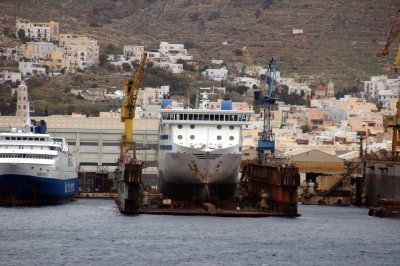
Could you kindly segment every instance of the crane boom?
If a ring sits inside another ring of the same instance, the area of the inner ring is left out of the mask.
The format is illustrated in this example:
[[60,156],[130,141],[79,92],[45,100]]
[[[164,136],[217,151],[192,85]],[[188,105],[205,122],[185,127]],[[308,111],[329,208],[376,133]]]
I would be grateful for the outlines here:
[[[124,90],[124,99],[123,104],[121,108],[121,122],[124,122],[125,126],[124,135],[122,136],[121,143],[120,157],[121,161],[129,148],[134,152],[133,133],[133,121],[135,114],[136,102],[138,95],[141,82],[147,57],[147,53],[145,51],[142,56],[140,64],[135,74],[134,79],[130,79],[125,81]],[[133,157],[135,157],[135,153],[133,153]]]
[[393,26],[391,30],[385,45],[382,51],[378,52],[377,55],[377,56],[381,57],[386,56],[389,52],[389,48],[390,46],[400,33],[400,9],[397,11],[395,24]]

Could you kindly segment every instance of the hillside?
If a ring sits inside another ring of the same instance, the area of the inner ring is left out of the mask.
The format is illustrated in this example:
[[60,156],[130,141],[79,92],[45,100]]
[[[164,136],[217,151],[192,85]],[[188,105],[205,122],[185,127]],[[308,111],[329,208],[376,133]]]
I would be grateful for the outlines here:
[[[302,0],[295,1],[289,0],[245,0],[124,0],[89,0],[85,1],[71,0],[66,1],[46,0],[37,1],[23,0],[18,1],[4,0],[0,3],[0,16],[3,27],[15,27],[15,18],[20,17],[38,21],[53,20],[60,22],[61,33],[71,32],[90,35],[98,40],[102,50],[109,43],[121,46],[125,44],[145,45],[146,49],[156,49],[160,41],[190,44],[193,48],[188,51],[207,64],[211,58],[218,58],[227,61],[228,65],[238,61],[244,61],[243,56],[235,56],[234,50],[247,46],[255,62],[265,64],[271,56],[277,57],[279,70],[285,75],[297,72],[302,79],[310,79],[316,82],[326,82],[332,78],[337,87],[358,85],[360,80],[367,79],[370,75],[385,74],[393,75],[393,70],[386,68],[393,60],[397,43],[394,44],[389,57],[379,61],[374,54],[382,48],[394,20],[394,16],[400,4],[400,0],[373,0],[369,1],[357,0],[350,1]],[[1,46],[17,41],[3,36],[1,40]],[[292,34],[293,28],[303,29],[304,34],[300,36]]]

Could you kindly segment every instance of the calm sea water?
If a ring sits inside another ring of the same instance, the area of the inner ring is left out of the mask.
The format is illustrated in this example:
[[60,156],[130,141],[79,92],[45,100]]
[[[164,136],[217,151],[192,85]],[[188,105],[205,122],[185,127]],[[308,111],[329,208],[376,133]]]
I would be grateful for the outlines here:
[[400,265],[400,219],[385,219],[367,216],[368,209],[352,207],[299,206],[300,218],[228,218],[142,215],[138,216],[125,216],[120,214],[114,202],[109,200],[80,199],[72,203],[59,206],[29,208],[0,208],[0,265]]

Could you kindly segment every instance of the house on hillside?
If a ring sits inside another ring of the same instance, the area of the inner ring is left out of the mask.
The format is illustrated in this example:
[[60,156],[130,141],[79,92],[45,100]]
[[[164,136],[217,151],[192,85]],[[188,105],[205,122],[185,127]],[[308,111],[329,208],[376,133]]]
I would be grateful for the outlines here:
[[18,31],[22,29],[25,33],[25,36],[35,41],[45,41],[52,42],[59,41],[59,23],[54,21],[46,22],[31,22],[25,19],[16,19],[16,35],[18,38]]
[[219,81],[226,80],[228,76],[228,71],[225,66],[224,68],[216,69],[206,69],[206,70],[202,72],[202,74],[205,78],[210,79],[215,81]]

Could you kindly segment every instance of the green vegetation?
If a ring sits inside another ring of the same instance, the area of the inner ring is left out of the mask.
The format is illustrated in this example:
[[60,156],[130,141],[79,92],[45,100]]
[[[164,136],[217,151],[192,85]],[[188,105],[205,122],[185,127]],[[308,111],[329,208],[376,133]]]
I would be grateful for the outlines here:
[[278,93],[279,97],[279,100],[285,102],[286,104],[299,105],[306,105],[307,103],[306,99],[304,99],[304,95],[302,96],[295,93],[288,94],[288,87],[286,86],[282,86]]

